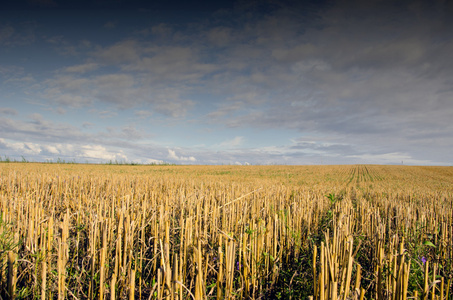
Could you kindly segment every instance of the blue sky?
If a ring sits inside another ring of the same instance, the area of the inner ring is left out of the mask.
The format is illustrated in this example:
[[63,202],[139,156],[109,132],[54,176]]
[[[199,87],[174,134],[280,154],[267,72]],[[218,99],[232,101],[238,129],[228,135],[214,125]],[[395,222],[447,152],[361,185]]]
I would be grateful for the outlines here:
[[132,161],[142,163],[165,162],[181,164],[347,164],[362,163],[436,165],[451,165],[453,160],[453,57],[453,6],[450,1],[183,1],[90,1],[31,0],[10,2],[0,10],[0,155],[37,161],[61,159],[80,162]]

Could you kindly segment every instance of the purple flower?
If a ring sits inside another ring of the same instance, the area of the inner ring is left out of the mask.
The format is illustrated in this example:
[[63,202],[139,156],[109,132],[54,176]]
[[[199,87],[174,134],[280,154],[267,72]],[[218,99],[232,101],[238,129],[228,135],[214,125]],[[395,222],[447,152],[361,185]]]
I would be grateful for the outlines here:
[[421,258],[420,258],[423,264],[424,266],[427,260],[423,255]]

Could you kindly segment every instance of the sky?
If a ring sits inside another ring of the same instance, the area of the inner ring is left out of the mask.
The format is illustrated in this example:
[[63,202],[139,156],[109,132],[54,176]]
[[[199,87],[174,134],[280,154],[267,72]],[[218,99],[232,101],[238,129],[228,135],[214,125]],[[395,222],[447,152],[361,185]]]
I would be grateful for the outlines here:
[[161,1],[117,0],[109,1],[19,0],[0,5],[0,155],[4,158],[34,161],[66,161],[86,163],[123,162],[147,163],[265,165],[354,164],[453,165],[453,1],[376,1],[237,0],[227,1]]

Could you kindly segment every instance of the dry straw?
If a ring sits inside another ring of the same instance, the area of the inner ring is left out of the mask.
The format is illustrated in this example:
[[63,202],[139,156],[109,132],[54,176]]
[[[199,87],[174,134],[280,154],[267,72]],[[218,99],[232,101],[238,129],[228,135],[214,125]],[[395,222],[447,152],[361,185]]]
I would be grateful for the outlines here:
[[283,297],[290,299],[307,298],[320,300],[331,299],[451,299],[453,268],[453,168],[386,166],[269,166],[244,167],[220,166],[111,166],[1,163],[0,167],[1,253],[1,267],[0,294],[2,298],[81,299],[256,299]]

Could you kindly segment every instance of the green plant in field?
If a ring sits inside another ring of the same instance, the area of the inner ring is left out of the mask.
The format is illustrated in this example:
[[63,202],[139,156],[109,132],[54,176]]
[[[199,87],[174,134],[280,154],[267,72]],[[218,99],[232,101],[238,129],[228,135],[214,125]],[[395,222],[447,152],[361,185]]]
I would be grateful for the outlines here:
[[0,214],[0,262],[4,262],[4,255],[6,255],[9,251],[13,251],[17,246],[17,243],[14,242],[14,236],[11,224],[7,223],[3,220],[3,214]]
[[[2,274],[3,270],[7,271],[8,285],[8,291],[0,289],[0,298],[11,293],[15,294],[14,289],[10,290],[10,286],[12,275],[11,276],[12,265],[16,263],[16,260],[13,255],[13,261],[11,261],[11,253],[15,251],[19,243],[17,243],[15,238],[12,224],[8,223],[3,220],[3,213],[0,214],[0,275],[0,279],[6,274]],[[21,294],[16,297],[16,299],[22,299]],[[2,287],[2,283],[0,280],[0,287]]]
[[17,291],[15,295],[15,299],[29,299],[30,295],[31,297],[33,293],[33,290],[31,288],[27,287],[22,287],[21,289]]
[[327,214],[324,219],[323,217],[322,223],[327,224],[331,222],[333,218],[333,209],[335,208],[335,204],[340,201],[341,201],[341,198],[337,196],[333,193],[329,193],[329,194],[325,196],[328,198],[330,203],[329,210],[328,209]]
[[329,199],[330,203],[330,205],[333,206],[336,202],[340,200],[339,197],[335,197],[337,196],[333,193],[329,193],[329,194],[325,196]]

